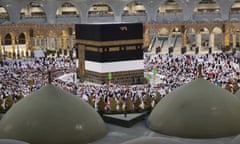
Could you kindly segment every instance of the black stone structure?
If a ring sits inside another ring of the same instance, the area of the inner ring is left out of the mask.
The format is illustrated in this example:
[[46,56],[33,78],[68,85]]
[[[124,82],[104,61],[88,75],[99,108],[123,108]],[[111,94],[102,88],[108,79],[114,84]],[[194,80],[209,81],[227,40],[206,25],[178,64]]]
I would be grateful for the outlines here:
[[83,40],[101,41],[101,42],[121,40],[129,40],[142,39],[143,37],[143,28],[142,23],[121,23],[117,24],[76,24],[75,28],[76,30],[76,39]]
[[[76,24],[75,28],[76,30],[76,36],[78,49],[79,67],[79,71],[80,75],[84,75],[85,80],[86,80],[98,83],[104,83],[108,82],[108,78],[106,74],[109,72],[104,71],[100,71],[88,70],[86,64],[85,66],[85,61],[89,61],[100,64],[119,62],[128,61],[134,61],[143,60],[143,27],[142,23],[123,23],[119,24]],[[124,72],[123,67],[118,70],[113,72],[110,71],[114,77],[113,77],[112,81],[119,84],[136,84],[143,83],[143,69],[133,69],[125,71]],[[96,76],[100,78],[96,80]]]

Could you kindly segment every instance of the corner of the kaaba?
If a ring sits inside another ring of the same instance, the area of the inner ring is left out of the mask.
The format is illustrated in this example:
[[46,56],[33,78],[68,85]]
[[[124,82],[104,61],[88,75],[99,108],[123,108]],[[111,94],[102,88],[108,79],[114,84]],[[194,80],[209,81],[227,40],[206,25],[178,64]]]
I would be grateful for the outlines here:
[[[78,48],[79,72],[84,71],[84,76],[85,80],[100,84],[109,82],[107,77],[108,73],[112,73],[113,77],[111,82],[117,84],[142,84],[144,80],[144,75],[143,52],[143,23],[122,23],[120,24],[75,24],[76,34],[76,40],[78,44]],[[80,49],[84,49],[84,51],[80,51]]]

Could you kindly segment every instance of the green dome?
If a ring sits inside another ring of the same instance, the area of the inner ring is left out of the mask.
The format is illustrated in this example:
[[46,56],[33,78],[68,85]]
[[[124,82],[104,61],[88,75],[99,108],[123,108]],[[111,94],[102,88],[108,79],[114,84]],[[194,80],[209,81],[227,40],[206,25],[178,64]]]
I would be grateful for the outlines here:
[[50,84],[31,94],[17,103],[5,114],[0,122],[0,139],[13,139],[25,141],[34,144],[82,144],[94,141],[101,138],[106,135],[107,131],[106,126],[102,119],[99,115],[90,105],[86,103],[78,97],[71,94],[53,85]]
[[151,113],[148,119],[148,125],[150,129],[157,131],[164,134],[181,137],[192,138],[213,138],[230,136],[235,135],[240,133],[240,102],[238,98],[227,91],[213,84],[206,80],[199,78],[181,87],[170,93],[161,100],[156,106]]

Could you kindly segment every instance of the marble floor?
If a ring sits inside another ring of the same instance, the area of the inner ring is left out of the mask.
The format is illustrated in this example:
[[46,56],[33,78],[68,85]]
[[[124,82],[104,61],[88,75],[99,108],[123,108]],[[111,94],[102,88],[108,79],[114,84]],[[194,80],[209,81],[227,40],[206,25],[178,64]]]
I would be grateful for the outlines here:
[[[231,142],[236,136],[227,137],[212,139],[190,139],[175,137],[160,134],[149,129],[148,128],[146,124],[146,120],[144,120],[136,124],[130,128],[126,128],[110,124],[107,124],[108,129],[109,131],[107,135],[103,138],[99,140],[92,143],[90,144],[120,144],[130,140],[142,137],[157,137],[169,139],[181,142],[185,144],[231,144]],[[158,143],[161,144],[166,144],[164,143]],[[174,143],[170,143],[168,144],[172,144]]]

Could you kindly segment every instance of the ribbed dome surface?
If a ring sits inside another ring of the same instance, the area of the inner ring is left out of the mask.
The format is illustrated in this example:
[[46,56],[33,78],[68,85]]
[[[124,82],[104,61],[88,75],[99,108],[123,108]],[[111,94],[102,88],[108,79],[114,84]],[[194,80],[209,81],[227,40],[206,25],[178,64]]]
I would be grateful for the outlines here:
[[159,132],[165,134],[175,136],[190,138],[211,138],[224,137],[239,134],[240,132],[240,102],[238,98],[227,91],[213,84],[206,80],[199,78],[181,87],[170,93],[159,102],[153,110],[150,115],[148,119],[148,125],[151,129]]
[[53,85],[50,84],[31,94],[14,105],[4,116],[0,122],[0,138],[11,139],[15,139],[24,141],[28,142],[32,144],[82,144],[94,141],[106,135],[107,131],[106,126],[101,117],[94,110],[90,105],[86,103],[78,97],[71,94]]

